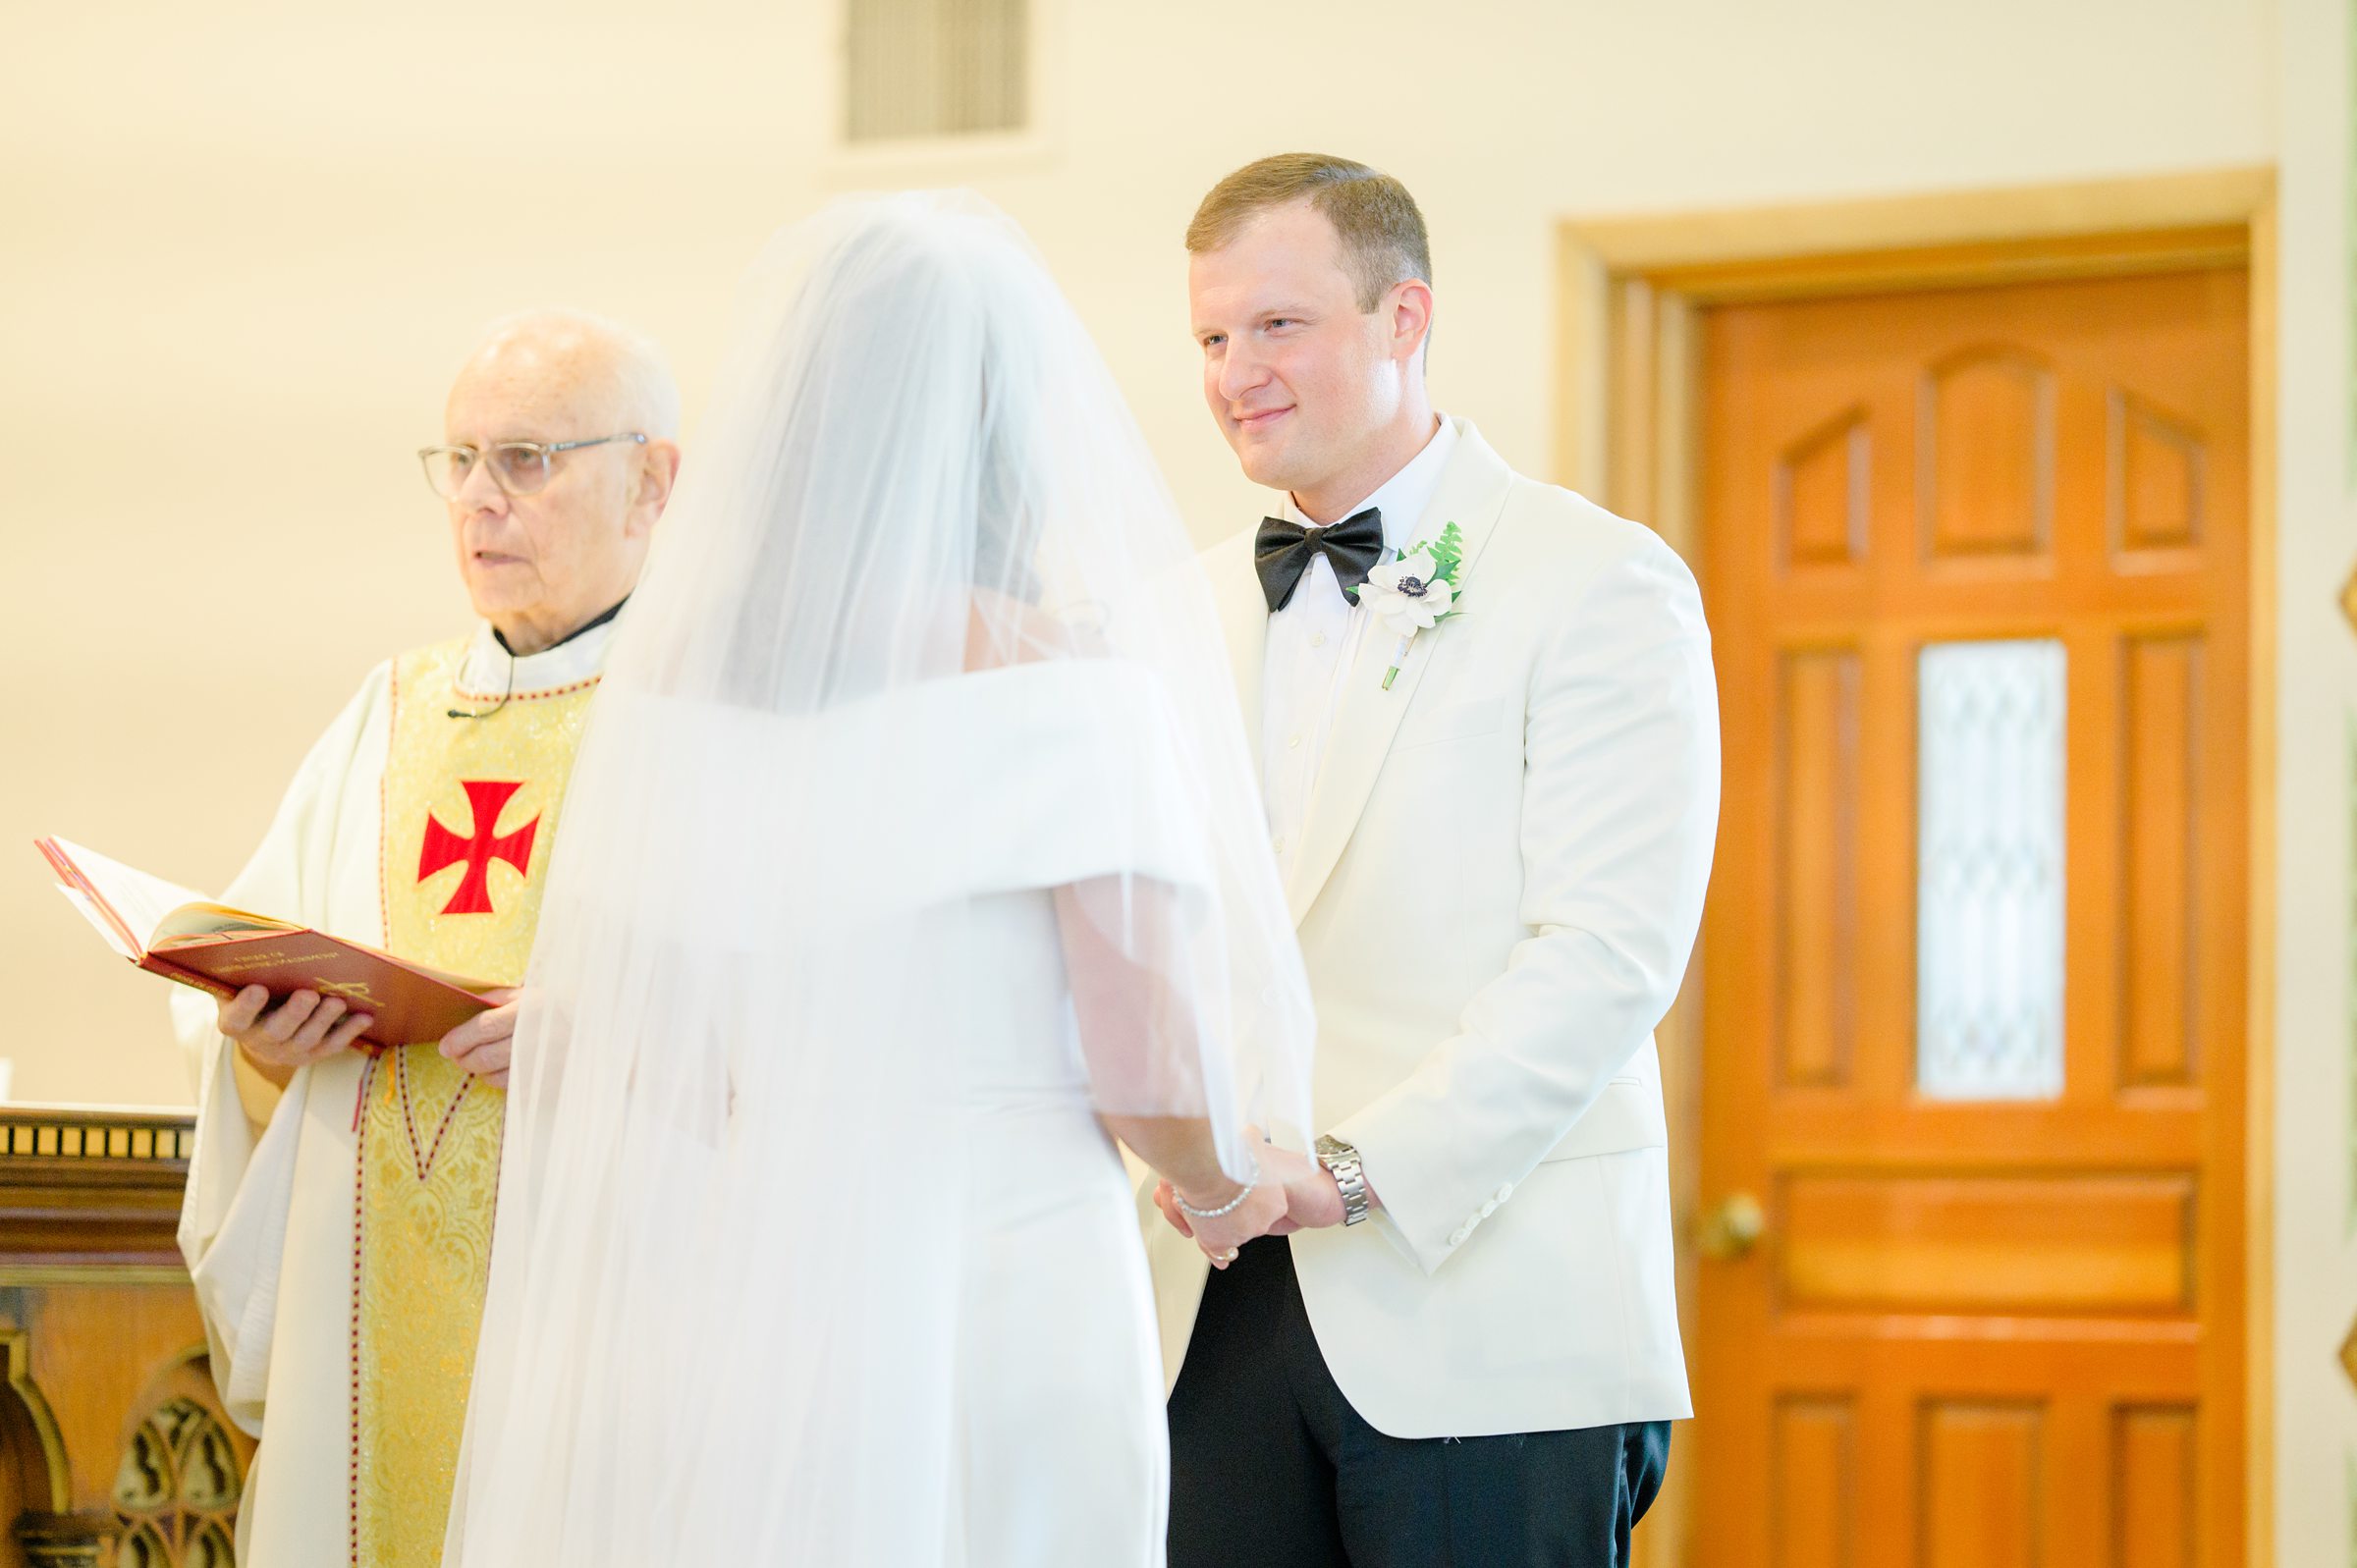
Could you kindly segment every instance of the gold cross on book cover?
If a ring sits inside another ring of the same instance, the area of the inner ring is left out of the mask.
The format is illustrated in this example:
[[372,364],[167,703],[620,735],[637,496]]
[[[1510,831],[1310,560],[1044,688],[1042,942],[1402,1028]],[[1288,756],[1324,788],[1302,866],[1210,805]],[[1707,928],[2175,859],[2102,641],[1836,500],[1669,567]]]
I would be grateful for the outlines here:
[[59,890],[117,952],[149,973],[225,998],[251,984],[264,986],[275,1001],[300,989],[345,1000],[351,1012],[367,1012],[374,1018],[366,1039],[381,1046],[435,1041],[491,1004],[478,994],[491,984],[443,973],[292,922],[231,908],[61,838],[43,837],[34,842],[59,879]]

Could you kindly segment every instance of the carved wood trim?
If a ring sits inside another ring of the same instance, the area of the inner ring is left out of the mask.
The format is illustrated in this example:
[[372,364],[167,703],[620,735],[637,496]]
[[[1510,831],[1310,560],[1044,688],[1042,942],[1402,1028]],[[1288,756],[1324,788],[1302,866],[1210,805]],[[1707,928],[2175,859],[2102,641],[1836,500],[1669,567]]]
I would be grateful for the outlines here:
[[168,1110],[131,1111],[82,1108],[0,1107],[0,1287],[97,1281],[178,1284],[187,1278],[175,1234],[194,1135],[192,1113]]
[[71,1513],[27,1511],[18,1519],[13,1533],[30,1568],[105,1568],[113,1562],[114,1548],[122,1528],[112,1514],[101,1512]]
[[49,1403],[32,1378],[30,1370],[30,1334],[23,1328],[0,1330],[0,1357],[4,1357],[6,1384],[18,1401],[40,1445],[46,1472],[49,1510],[62,1517],[71,1506],[71,1478],[69,1456]]

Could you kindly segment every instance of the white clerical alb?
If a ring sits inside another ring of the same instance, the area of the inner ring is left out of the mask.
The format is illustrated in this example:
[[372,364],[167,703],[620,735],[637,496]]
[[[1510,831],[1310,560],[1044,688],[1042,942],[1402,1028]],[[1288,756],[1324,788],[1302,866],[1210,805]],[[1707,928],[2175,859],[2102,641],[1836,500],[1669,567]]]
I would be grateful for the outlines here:
[[[354,1050],[297,1070],[282,1094],[261,1084],[216,1028],[216,1004],[200,992],[175,989],[172,1015],[197,1076],[199,1111],[180,1231],[228,1415],[263,1446],[239,1516],[236,1560],[252,1568],[301,1568],[364,1560],[373,1568],[427,1559],[440,1546],[439,1517],[464,1404],[470,1330],[424,1346],[431,1377],[412,1379],[415,1392],[434,1398],[449,1458],[375,1464],[371,1455],[425,1453],[411,1399],[372,1406],[372,1371],[401,1370],[377,1352],[404,1347],[366,1336],[371,1284],[394,1296],[416,1279],[368,1263],[360,1223],[364,1149],[400,1151],[389,1139],[366,1142],[360,1111],[410,1114],[389,1105],[395,1087],[419,1081],[369,1077],[370,1055]],[[545,874],[556,828],[557,783],[518,761],[569,764],[584,704],[599,678],[615,625],[605,621],[541,653],[515,659],[484,623],[465,645],[447,644],[380,664],[303,761],[260,847],[223,898],[426,962],[495,980],[521,979],[442,958],[439,945],[479,925],[510,934],[524,887]],[[472,821],[472,797],[453,773],[517,783],[500,798],[513,854],[484,857],[490,910],[446,919],[464,860],[431,866],[421,852],[429,816],[488,846],[501,824]],[[437,1207],[447,1196],[421,1174],[414,1185]],[[370,1249],[400,1233],[370,1221]],[[406,1327],[426,1325],[425,1313],[391,1314]],[[433,1172],[437,1183],[462,1172],[446,1159]],[[415,941],[413,914],[438,934]],[[411,1483],[435,1499],[417,1507]]]
[[[1343,596],[1330,561],[1314,555],[1286,607],[1270,616],[1265,655],[1262,729],[1263,786],[1273,846],[1282,876],[1289,881],[1320,766],[1326,750],[1343,675],[1353,666],[1370,617]],[[1282,515],[1312,529],[1344,520],[1371,507],[1380,509],[1388,560],[1412,541],[1456,444],[1456,429],[1445,416],[1424,449],[1368,498],[1322,524],[1306,516],[1288,494]]]

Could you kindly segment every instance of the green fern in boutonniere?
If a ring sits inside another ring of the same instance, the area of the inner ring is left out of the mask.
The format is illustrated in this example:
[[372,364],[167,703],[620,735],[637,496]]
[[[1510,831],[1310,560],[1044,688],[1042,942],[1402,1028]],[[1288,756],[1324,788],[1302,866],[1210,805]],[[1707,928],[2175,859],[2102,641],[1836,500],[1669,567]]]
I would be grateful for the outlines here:
[[1390,690],[1415,635],[1461,612],[1462,589],[1459,579],[1463,543],[1457,524],[1448,522],[1438,539],[1412,546],[1398,560],[1372,568],[1356,599],[1399,638],[1382,685]]

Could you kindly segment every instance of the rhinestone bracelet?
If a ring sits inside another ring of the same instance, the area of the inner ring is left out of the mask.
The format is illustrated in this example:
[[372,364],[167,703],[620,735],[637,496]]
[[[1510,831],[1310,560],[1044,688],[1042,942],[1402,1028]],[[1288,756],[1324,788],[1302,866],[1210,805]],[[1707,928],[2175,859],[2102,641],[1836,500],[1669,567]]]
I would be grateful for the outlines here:
[[1209,1219],[1221,1217],[1234,1211],[1256,1190],[1260,1173],[1256,1157],[1253,1162],[1252,1173],[1237,1194],[1227,1203],[1217,1208],[1205,1210],[1192,1207],[1174,1187],[1173,1194],[1178,1209],[1190,1218]]

